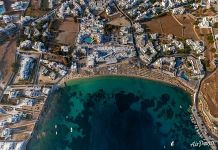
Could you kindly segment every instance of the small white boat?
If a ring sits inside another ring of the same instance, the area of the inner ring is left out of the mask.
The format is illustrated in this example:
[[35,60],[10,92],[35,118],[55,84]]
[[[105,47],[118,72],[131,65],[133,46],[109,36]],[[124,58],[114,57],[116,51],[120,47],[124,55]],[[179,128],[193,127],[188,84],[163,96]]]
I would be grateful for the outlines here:
[[57,135],[57,133],[58,135],[57,130],[55,134]]
[[170,145],[171,145],[172,148],[175,144],[175,142],[173,140]]
[[70,132],[74,131],[73,130],[71,126]]

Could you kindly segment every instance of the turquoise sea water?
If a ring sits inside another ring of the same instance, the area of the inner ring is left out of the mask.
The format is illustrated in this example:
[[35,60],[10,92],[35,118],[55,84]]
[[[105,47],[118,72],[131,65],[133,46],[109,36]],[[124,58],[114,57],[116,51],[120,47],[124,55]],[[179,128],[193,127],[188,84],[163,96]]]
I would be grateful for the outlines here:
[[[210,149],[207,147],[193,148],[189,145],[193,142],[201,140],[197,134],[190,120],[190,114],[188,110],[191,104],[191,97],[182,90],[176,87],[162,83],[153,81],[134,78],[120,77],[99,77],[97,78],[80,80],[68,82],[66,87],[62,88],[50,97],[51,102],[47,113],[39,125],[37,133],[30,141],[27,148],[29,150],[151,150],[174,149],[178,150],[195,149]],[[174,147],[170,146],[171,141],[174,141]]]

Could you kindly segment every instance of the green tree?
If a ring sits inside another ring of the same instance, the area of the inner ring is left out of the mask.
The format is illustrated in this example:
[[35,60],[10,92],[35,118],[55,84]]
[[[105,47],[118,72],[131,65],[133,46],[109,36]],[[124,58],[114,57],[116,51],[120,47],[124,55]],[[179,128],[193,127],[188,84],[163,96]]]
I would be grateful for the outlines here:
[[17,73],[19,69],[20,65],[18,62],[16,62],[12,64],[12,71],[15,73]]
[[208,68],[210,67],[210,62],[206,57],[203,61],[202,59],[203,64]]
[[209,34],[207,37],[207,39],[209,43],[213,43],[214,41],[212,34]]

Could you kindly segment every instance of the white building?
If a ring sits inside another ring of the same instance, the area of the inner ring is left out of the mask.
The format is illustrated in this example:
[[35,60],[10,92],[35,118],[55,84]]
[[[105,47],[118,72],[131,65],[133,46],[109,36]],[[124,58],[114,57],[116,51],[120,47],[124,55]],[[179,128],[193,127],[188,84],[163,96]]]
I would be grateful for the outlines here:
[[56,0],[48,0],[49,4],[49,8],[52,9],[56,3],[58,1]]
[[[12,130],[10,128],[6,128],[2,131],[1,136],[2,137],[6,139],[10,138],[12,133]],[[8,150],[10,150],[9,148]]]
[[67,71],[65,70],[59,70],[59,73],[61,76],[65,76],[67,73]]
[[177,7],[179,8],[174,8],[172,11],[173,14],[176,15],[180,14],[180,15],[185,13],[185,8],[183,7]]
[[76,62],[72,62],[71,69],[72,70],[76,71],[77,69],[77,63]]
[[3,20],[5,24],[6,22],[6,24],[12,21],[13,17],[12,19],[12,16],[7,15],[3,15]]
[[11,8],[18,11],[23,10],[25,10],[27,8],[28,4],[28,2],[20,1],[18,1],[16,2],[12,4],[11,3]]
[[42,90],[42,93],[48,95],[49,94],[51,89],[46,87],[45,86]]
[[33,17],[27,16],[21,16],[20,21],[21,24],[23,25],[28,23],[34,19]]
[[194,41],[190,39],[187,39],[186,42],[186,44],[192,48],[192,49],[198,53],[198,54],[203,52],[205,49],[204,43],[201,41]]
[[24,80],[28,80],[30,75],[30,72],[34,65],[33,63],[34,59],[29,57],[25,57],[23,58],[22,58],[21,62],[20,75],[20,79]]
[[19,114],[15,114],[11,116],[7,119],[8,124],[9,123],[16,123],[20,121],[21,120],[21,116]]
[[22,150],[25,143],[26,142],[10,142],[6,141],[8,142],[4,141],[2,142],[0,142],[0,149],[3,150]]
[[7,24],[7,27],[6,25],[5,30],[8,36],[10,36],[15,34],[17,30],[17,26],[15,24],[11,23],[9,24]]
[[25,91],[25,95],[29,97],[38,97],[42,95],[40,94],[42,94],[40,90],[36,89],[31,89],[33,90],[27,90]]
[[7,121],[5,120],[1,120],[0,123],[0,128],[4,128],[7,124]]
[[10,99],[14,99],[18,97],[16,96],[18,96],[20,92],[18,91],[10,91],[9,93],[9,97]]
[[47,52],[47,48],[45,47],[44,43],[40,42],[35,42],[33,46],[31,47],[34,49],[41,52]]
[[32,42],[29,40],[24,40],[26,41],[22,41],[20,44],[20,48],[25,48],[30,49],[32,46]]
[[61,46],[61,51],[65,52],[69,52],[70,47],[68,46]]
[[95,63],[95,58],[92,54],[91,56],[88,56],[87,59],[87,67],[92,68],[94,67]]
[[203,19],[201,21],[198,25],[200,28],[207,28],[211,27],[211,22],[209,18],[207,17],[203,17]]
[[35,99],[25,98],[23,101],[24,104],[28,106],[33,106],[35,104],[36,100]]

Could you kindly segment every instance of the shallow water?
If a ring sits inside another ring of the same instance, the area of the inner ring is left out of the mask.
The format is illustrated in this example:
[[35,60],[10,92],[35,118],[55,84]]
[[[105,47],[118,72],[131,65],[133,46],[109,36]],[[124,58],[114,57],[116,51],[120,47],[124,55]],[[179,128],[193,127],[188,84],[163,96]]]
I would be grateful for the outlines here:
[[[44,119],[40,123],[37,134],[33,138],[28,145],[28,149],[33,150],[49,150],[47,149],[59,150],[143,150],[179,149],[177,150],[194,149],[190,145],[192,142],[201,140],[197,134],[190,120],[190,114],[188,110],[191,104],[191,97],[182,90],[176,87],[162,83],[153,81],[134,78],[122,77],[98,77],[98,78],[78,80],[67,83],[67,87],[61,89],[50,97],[51,101],[49,111]],[[171,141],[174,141],[174,147],[170,146]],[[199,149],[208,149],[208,147],[200,147]]]

